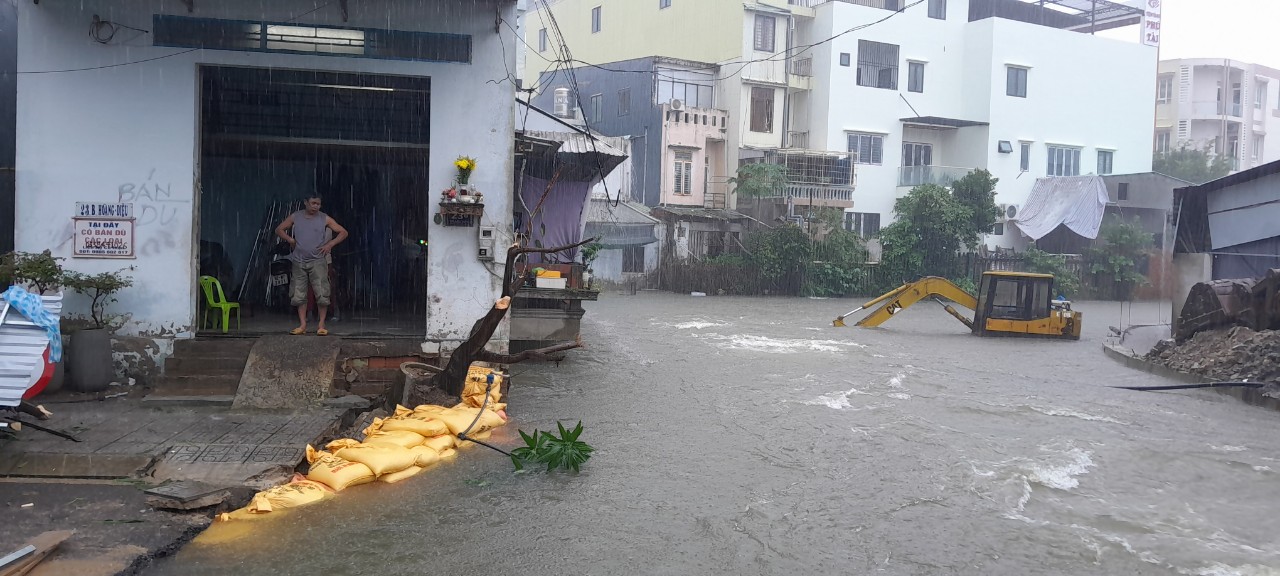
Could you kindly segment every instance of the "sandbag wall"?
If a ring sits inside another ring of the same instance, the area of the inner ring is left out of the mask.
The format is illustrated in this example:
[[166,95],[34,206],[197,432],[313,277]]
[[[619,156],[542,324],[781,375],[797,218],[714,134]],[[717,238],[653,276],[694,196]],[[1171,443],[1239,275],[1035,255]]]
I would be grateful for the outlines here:
[[247,520],[280,510],[319,503],[348,488],[376,482],[393,483],[415,476],[438,462],[456,457],[459,435],[466,431],[469,438],[486,439],[492,430],[506,423],[505,403],[500,402],[501,374],[487,368],[471,367],[460,403],[452,407],[422,405],[411,409],[396,405],[395,413],[384,419],[377,419],[363,431],[362,439],[342,438],[329,442],[321,451],[309,445],[305,449],[310,467],[307,475],[297,475],[288,483],[257,493],[246,507],[218,516],[217,521]]

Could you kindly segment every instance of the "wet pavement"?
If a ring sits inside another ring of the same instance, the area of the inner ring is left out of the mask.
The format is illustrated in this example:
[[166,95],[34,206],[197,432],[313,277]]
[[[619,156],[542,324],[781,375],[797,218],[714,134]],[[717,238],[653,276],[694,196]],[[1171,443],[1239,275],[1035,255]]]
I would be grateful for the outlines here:
[[831,328],[831,318],[859,304],[843,300],[694,297],[644,292],[637,296],[607,295],[589,307],[582,334],[589,347],[561,365],[518,366],[509,399],[512,424],[495,432],[491,442],[512,448],[523,431],[582,420],[596,453],[579,474],[513,474],[509,459],[480,447],[469,447],[456,459],[399,484],[357,486],[318,506],[268,516],[219,541],[199,539],[149,574],[704,574],[1272,574],[1280,563],[1280,519],[1272,510],[1280,480],[1280,415],[1211,392],[1139,393],[1107,387],[1167,384],[1167,380],[1123,367],[1100,352],[1109,326],[1140,322],[1130,310],[1122,323],[1113,303],[1084,303],[1085,336],[1080,342],[977,338],[935,306],[913,306],[879,329]]

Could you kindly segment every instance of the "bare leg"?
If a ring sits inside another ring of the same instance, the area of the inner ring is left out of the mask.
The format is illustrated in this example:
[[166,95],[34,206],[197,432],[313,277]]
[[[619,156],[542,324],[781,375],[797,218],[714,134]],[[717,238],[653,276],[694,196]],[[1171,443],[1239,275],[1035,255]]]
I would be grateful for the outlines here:
[[318,330],[325,330],[325,323],[327,315],[328,305],[318,305]]
[[298,316],[299,320],[299,329],[305,331],[307,323],[307,304],[305,303],[297,307]]

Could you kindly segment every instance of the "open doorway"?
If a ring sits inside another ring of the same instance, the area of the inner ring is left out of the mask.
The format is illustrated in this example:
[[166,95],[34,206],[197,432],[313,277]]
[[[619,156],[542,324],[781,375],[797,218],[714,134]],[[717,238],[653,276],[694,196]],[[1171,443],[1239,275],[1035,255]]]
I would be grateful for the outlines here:
[[200,274],[217,277],[229,300],[240,302],[244,313],[241,333],[283,333],[297,323],[296,312],[289,304],[287,247],[275,237],[274,227],[289,214],[301,208],[305,196],[319,195],[323,211],[349,230],[350,236],[331,255],[330,270],[333,297],[328,328],[336,335],[392,335],[421,336],[425,328],[428,173],[430,82],[428,78],[289,70],[207,66],[201,68],[200,183]]

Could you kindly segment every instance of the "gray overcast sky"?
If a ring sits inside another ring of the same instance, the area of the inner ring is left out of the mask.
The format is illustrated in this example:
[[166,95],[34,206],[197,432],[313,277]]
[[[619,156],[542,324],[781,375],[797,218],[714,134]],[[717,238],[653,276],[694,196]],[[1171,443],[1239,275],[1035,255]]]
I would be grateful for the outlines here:
[[[1280,0],[1164,0],[1162,19],[1163,35],[1160,56],[1161,60],[1187,58],[1228,58],[1280,69]],[[1105,35],[1137,40],[1139,32],[1137,26],[1109,32]],[[1128,4],[1140,4],[1129,0]]]

